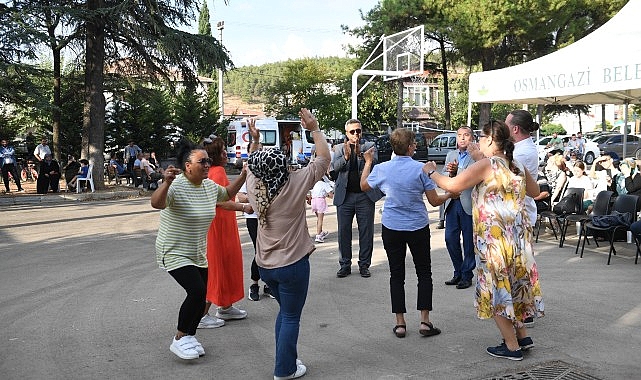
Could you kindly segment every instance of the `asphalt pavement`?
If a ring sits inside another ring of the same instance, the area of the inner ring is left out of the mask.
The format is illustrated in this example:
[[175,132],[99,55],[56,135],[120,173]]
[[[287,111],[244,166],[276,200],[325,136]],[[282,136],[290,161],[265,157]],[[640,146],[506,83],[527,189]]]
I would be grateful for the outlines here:
[[[175,378],[240,379],[272,379],[274,347],[273,326],[278,307],[275,300],[263,297],[259,302],[241,301],[236,305],[248,311],[247,320],[229,322],[222,328],[198,331],[198,337],[208,354],[192,362],[179,359],[169,350],[184,292],[168,274],[156,267],[154,249],[159,213],[150,207],[148,196],[112,200],[28,202],[0,205],[0,329],[3,339],[0,348],[0,377],[4,379],[163,379]],[[444,230],[435,229],[439,211],[430,206],[434,305],[431,319],[443,334],[427,338],[419,336],[419,313],[415,310],[416,280],[410,257],[407,261],[406,298],[409,312],[407,338],[399,339],[393,335],[394,317],[391,312],[387,261],[380,237],[380,215],[377,209],[375,240],[371,278],[360,278],[355,262],[351,276],[337,279],[338,262],[335,207],[331,206],[324,223],[330,234],[311,256],[311,281],[300,329],[299,357],[308,366],[307,379],[638,379],[641,368],[638,358],[641,345],[641,265],[634,265],[634,245],[621,242],[610,266],[606,265],[607,247],[588,246],[583,259],[574,254],[575,235],[571,233],[564,248],[547,232],[535,246],[547,314],[529,331],[535,345],[520,363],[488,356],[484,348],[500,343],[500,336],[492,320],[477,320],[473,304],[474,288],[459,290],[443,283],[452,276],[450,260],[444,245]],[[253,250],[242,216],[238,220],[243,249],[247,288]],[[315,232],[315,219],[310,210],[307,222],[312,236]],[[358,250],[357,230],[354,223],[354,253]]]

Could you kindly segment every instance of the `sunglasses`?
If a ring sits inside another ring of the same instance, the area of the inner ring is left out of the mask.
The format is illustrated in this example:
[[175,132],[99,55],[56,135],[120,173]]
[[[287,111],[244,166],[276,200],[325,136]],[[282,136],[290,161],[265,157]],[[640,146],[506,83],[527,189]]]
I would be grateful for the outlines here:
[[362,130],[363,129],[356,129],[348,131],[351,135],[357,134],[361,134]]
[[210,158],[204,158],[199,160],[194,162],[194,163],[198,163],[202,165],[209,165],[211,166],[213,162]]

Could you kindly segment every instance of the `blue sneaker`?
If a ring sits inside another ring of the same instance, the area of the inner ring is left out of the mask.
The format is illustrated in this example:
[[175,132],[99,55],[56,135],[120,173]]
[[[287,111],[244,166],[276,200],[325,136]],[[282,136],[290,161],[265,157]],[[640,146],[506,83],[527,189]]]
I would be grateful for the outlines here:
[[[522,351],[526,351],[535,347],[532,338],[530,337],[525,337],[521,339],[517,339],[517,341]],[[505,346],[505,341],[503,340],[501,345]]]
[[519,361],[523,359],[523,355],[521,349],[513,351],[509,350],[505,344],[500,345],[495,347],[487,347],[486,352],[492,356],[499,358],[505,358],[511,360]]

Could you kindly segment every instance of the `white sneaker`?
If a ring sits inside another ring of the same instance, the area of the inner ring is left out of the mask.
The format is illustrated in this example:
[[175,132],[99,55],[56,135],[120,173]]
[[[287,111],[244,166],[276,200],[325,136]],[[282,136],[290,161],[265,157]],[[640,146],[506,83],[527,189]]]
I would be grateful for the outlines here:
[[224,320],[214,317],[208,314],[207,313],[206,315],[202,317],[200,322],[198,326],[198,328],[203,329],[212,328],[216,328],[224,326],[225,322]]
[[315,242],[320,243],[324,243],[324,236],[323,238],[322,234],[320,234],[315,236]]
[[187,337],[191,338],[191,339],[194,344],[194,348],[198,353],[201,357],[205,355],[205,351],[201,343],[197,340],[195,336],[191,336],[189,335],[185,337]]
[[230,308],[224,309],[220,307],[217,308],[216,317],[225,320],[234,320],[243,319],[247,317],[247,312],[243,310],[237,308],[233,306],[228,307]]
[[329,232],[327,231],[322,231],[320,235],[324,241],[324,237],[325,239],[329,234]]
[[174,337],[170,346],[170,351],[177,355],[179,357],[183,359],[196,359],[199,357],[199,353],[195,348],[195,344],[193,340],[190,336],[184,336],[177,341]]
[[297,364],[297,368],[296,372],[290,375],[286,376],[274,376],[274,380],[297,379],[296,378],[302,377],[306,372],[306,366],[302,364]]

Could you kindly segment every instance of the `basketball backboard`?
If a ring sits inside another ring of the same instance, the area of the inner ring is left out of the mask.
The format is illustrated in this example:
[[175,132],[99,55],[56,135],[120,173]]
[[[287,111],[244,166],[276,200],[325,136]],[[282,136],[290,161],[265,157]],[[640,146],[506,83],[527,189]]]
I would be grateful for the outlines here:
[[414,75],[418,72],[422,73],[424,69],[424,26],[422,25],[388,36],[383,36],[383,70],[391,73],[383,76],[383,80],[387,81]]

